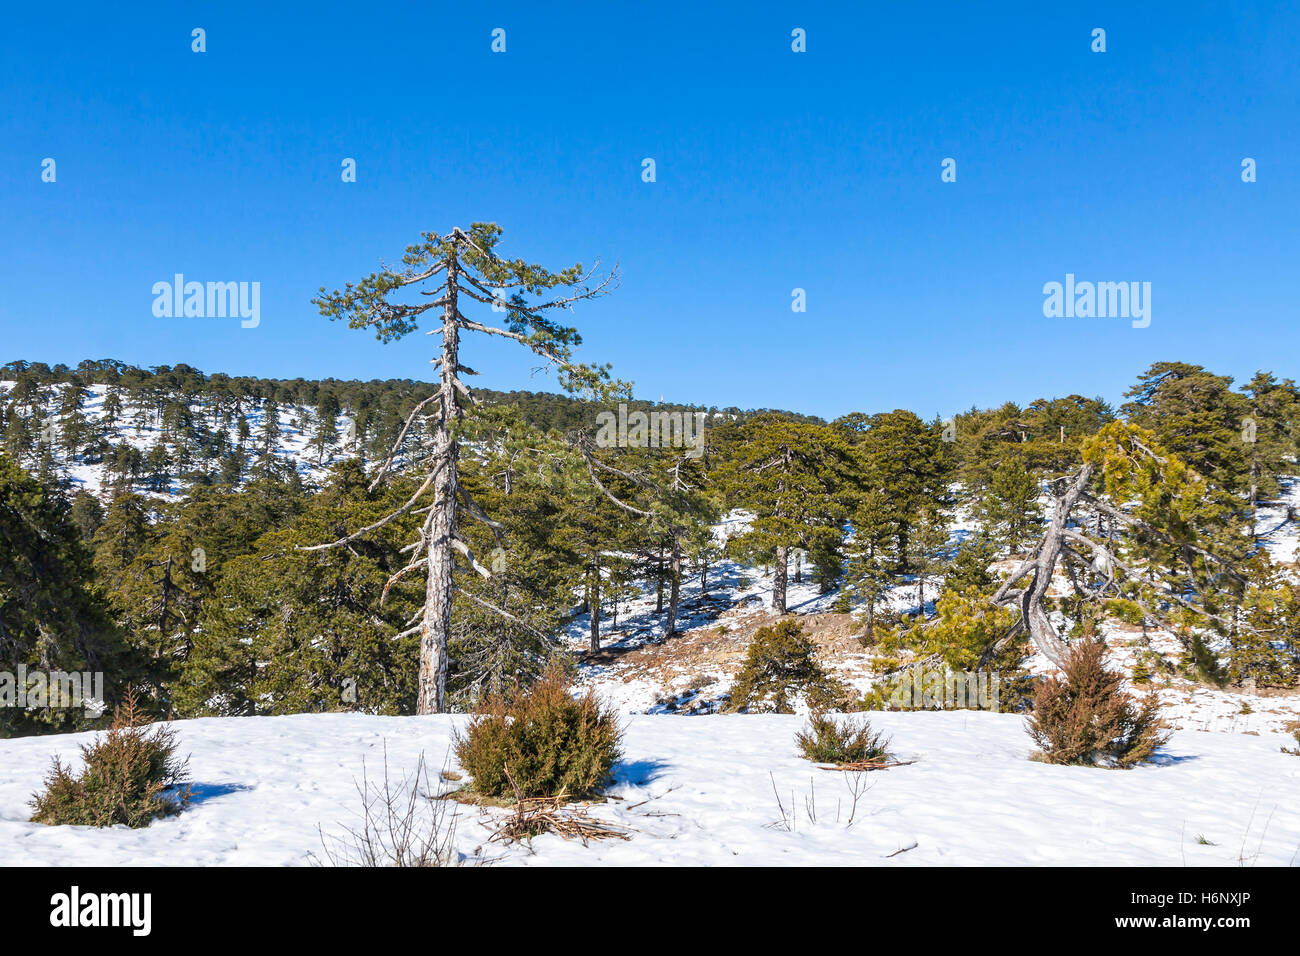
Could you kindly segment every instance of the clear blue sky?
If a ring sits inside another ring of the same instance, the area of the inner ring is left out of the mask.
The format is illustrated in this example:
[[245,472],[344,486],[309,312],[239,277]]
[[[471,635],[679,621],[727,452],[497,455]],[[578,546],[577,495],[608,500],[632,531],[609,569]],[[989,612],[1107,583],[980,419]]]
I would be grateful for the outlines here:
[[[425,377],[432,341],[418,333],[390,346],[322,318],[308,302],[318,287],[362,277],[426,231],[491,219],[506,229],[501,250],[553,266],[600,257],[621,262],[622,288],[575,313],[586,360],[607,361],[646,398],[835,414],[909,407],[924,415],[1075,392],[1115,399],[1155,359],[1192,361],[1241,379],[1261,367],[1297,377],[1300,247],[1300,14],[1296,3],[1067,3],[1008,5],[910,3],[405,4],[378,2],[289,6],[265,3],[9,5],[0,49],[0,357],[70,363],[100,357],[278,377]],[[155,319],[151,286],[179,271],[189,279],[260,281],[261,327],[241,330],[237,319]],[[1123,319],[1044,319],[1042,286],[1070,272],[1085,280],[1152,282],[1152,326],[1135,330]],[[522,354],[476,342],[467,358],[489,387],[553,389]],[[357,158],[358,183],[340,182],[342,158]],[[958,160],[958,182],[940,183],[942,158]],[[792,28],[807,30],[808,53],[790,52]],[[1107,29],[1107,53],[1090,52],[1092,28]],[[807,289],[807,313],[790,312],[792,288]],[[207,30],[207,53],[191,53],[191,28]],[[507,53],[490,52],[492,28],[506,28]],[[1241,182],[1240,162],[1257,159],[1258,183]],[[642,158],[656,158],[658,182],[641,182]],[[40,181],[42,158],[57,160],[57,183]]]

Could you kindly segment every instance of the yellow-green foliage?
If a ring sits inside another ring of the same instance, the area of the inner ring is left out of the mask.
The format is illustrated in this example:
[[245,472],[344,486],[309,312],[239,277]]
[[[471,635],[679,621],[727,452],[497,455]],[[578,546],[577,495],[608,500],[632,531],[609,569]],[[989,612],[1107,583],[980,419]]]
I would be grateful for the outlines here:
[[145,827],[155,818],[179,812],[189,803],[190,791],[184,784],[187,760],[177,759],[175,733],[169,726],[141,727],[142,717],[134,692],[128,692],[125,702],[115,709],[113,722],[106,734],[81,748],[84,768],[77,777],[56,758],[46,781],[46,789],[32,798],[33,822],[55,825],[111,826],[121,824],[131,827]]
[[795,698],[801,694],[814,706],[832,706],[844,696],[844,689],[825,672],[816,659],[814,642],[802,634],[802,628],[796,620],[787,618],[775,624],[758,628],[750,642],[746,658],[732,688],[729,709],[733,711],[792,713]]
[[870,660],[871,668],[877,672],[887,672],[895,670],[904,665],[902,657],[890,656],[873,656]]
[[897,710],[901,709],[892,699],[892,689],[887,685],[877,684],[868,689],[860,700],[855,703],[853,709],[864,711],[878,711]]
[[1144,613],[1140,605],[1131,600],[1123,598],[1117,598],[1106,601],[1103,606],[1107,614],[1129,625],[1140,626],[1144,619]]
[[1150,661],[1150,656],[1149,652],[1144,652],[1139,654],[1130,674],[1130,680],[1135,684],[1147,684],[1152,680],[1153,674],[1153,670]]
[[621,730],[614,710],[603,708],[591,691],[576,700],[571,693],[568,676],[561,667],[553,664],[534,685],[503,695],[492,695],[484,700],[464,732],[457,737],[454,750],[461,765],[472,778],[475,791],[485,796],[506,797],[521,795],[526,797],[567,795],[576,798],[594,795],[610,781],[612,768],[620,756]]
[[1106,494],[1115,502],[1138,501],[1134,516],[1178,537],[1185,535],[1209,500],[1204,479],[1178,458],[1158,445],[1154,433],[1132,424],[1116,421],[1106,425],[1082,444],[1084,462],[1092,463],[1102,477]]
[[961,593],[944,592],[936,602],[936,617],[920,627],[890,629],[882,634],[881,647],[892,654],[902,650],[910,650],[921,656],[940,654],[947,665],[955,669],[968,669],[976,666],[983,652],[1007,632],[1016,619],[1016,611],[995,606],[976,590],[969,589]]

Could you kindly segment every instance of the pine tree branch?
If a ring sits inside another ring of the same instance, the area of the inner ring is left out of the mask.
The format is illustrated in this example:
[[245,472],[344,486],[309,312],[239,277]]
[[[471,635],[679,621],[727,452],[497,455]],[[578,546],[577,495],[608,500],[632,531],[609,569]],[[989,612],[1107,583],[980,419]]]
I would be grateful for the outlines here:
[[428,565],[428,561],[427,557],[422,557],[404,567],[390,576],[383,587],[379,601],[379,605],[382,607],[391,588],[405,575]]
[[596,475],[593,466],[594,459],[585,450],[581,450],[590,477],[596,488],[607,498],[619,508],[631,514],[644,518],[653,518],[653,512],[644,511],[624,502],[605,487]]
[[[1096,554],[1102,556],[1108,561],[1125,572],[1136,581],[1141,581],[1141,572],[1121,561],[1108,549],[1100,545],[1078,532],[1068,529],[1063,533],[1065,537],[1086,546]],[[1160,596],[1200,615],[1216,621],[1228,627],[1234,627],[1234,622],[1213,613],[1180,597],[1171,590],[1158,592]],[[1237,626],[1254,631],[1249,626],[1241,622],[1236,622]],[[1158,620],[1158,616],[1152,615]]]
[[492,572],[477,561],[468,545],[463,539],[458,536],[454,536],[450,540],[451,547],[467,559],[474,571],[486,580],[492,579]]
[[295,550],[306,552],[328,549],[345,545],[359,539],[372,532],[381,528],[412,509],[419,499],[432,484],[442,468],[441,461],[428,476],[412,497],[402,506],[378,521],[338,540],[321,544],[309,546],[295,546]]
[[1185,549],[1214,562],[1222,567],[1226,573],[1239,583],[1246,583],[1246,576],[1237,571],[1229,561],[1206,549],[1188,542],[1180,541],[1171,535],[1084,492],[1082,499],[1100,511],[1132,528],[1151,535],[1174,548]]
[[480,606],[520,625],[535,635],[544,639],[548,639],[547,635],[533,627],[514,615],[500,608],[462,588],[458,586],[454,589],[472,602]]
[[397,455],[400,451],[406,436],[415,418],[424,407],[442,394],[443,388],[441,384],[433,393],[416,405],[408,416],[389,454],[374,475],[368,489],[373,492],[387,473]]
[[505,529],[504,525],[488,517],[479,506],[467,489],[462,486],[458,489],[461,501],[470,515],[477,520],[486,525],[493,531],[498,540]]

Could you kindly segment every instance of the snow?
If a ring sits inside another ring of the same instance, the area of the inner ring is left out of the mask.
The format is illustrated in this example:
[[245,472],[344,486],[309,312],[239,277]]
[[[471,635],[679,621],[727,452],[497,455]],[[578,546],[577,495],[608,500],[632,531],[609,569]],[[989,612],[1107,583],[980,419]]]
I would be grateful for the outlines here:
[[[146,454],[156,442],[161,432],[155,411],[146,405],[130,401],[131,391],[102,384],[86,385],[88,394],[80,410],[89,425],[96,426],[103,420],[105,399],[112,388],[122,395],[122,413],[105,437],[112,444],[126,444]],[[351,456],[338,448],[319,463],[314,452],[307,448],[312,435],[296,423],[315,422],[315,407],[282,403],[278,408],[280,431],[275,454],[294,468],[308,483],[323,483],[332,465]],[[65,461],[61,458],[55,462],[57,469],[71,480],[76,488],[105,499],[111,497],[108,485],[108,465],[104,462]],[[254,456],[267,403],[245,399],[243,417],[248,423],[250,438],[244,450]],[[187,489],[174,477],[171,486],[163,493],[155,492],[138,482],[133,489],[136,493],[162,500],[177,501]],[[59,421],[58,410],[66,385],[56,384],[49,387],[49,398],[44,404],[46,419]],[[189,405],[196,424],[204,420],[213,431],[221,425],[214,420],[212,409],[197,401]],[[336,431],[342,437],[351,420],[347,414],[336,417]],[[0,402],[13,389],[15,382],[0,380]],[[237,424],[230,427],[231,442],[237,441]],[[167,443],[167,451],[175,452],[175,444]]]
[[1268,550],[1271,560],[1276,563],[1294,563],[1300,556],[1296,553],[1300,546],[1300,522],[1288,519],[1293,512],[1300,512],[1300,476],[1283,479],[1282,493],[1277,501],[1262,503],[1257,511],[1258,537]]
[[[892,736],[897,757],[916,763],[860,776],[864,786],[851,824],[849,774],[819,769],[796,755],[793,738],[803,718],[777,715],[626,716],[625,751],[608,801],[590,806],[593,817],[630,828],[629,839],[580,843],[545,834],[527,845],[488,844],[490,823],[506,812],[458,805],[457,849],[507,865],[1191,865],[1294,865],[1300,857],[1300,758],[1280,753],[1284,737],[1178,731],[1154,764],[1127,771],[1046,765],[1029,759],[1032,747],[1019,716],[965,711],[872,714],[872,724]],[[323,855],[318,824],[328,836],[357,823],[363,759],[372,780],[385,755],[395,778],[412,771],[422,751],[436,772],[444,763],[459,716],[397,717],[327,714],[278,717],[202,719],[176,722],[183,750],[190,752],[197,797],[187,811],[139,830],[50,827],[27,822],[26,799],[37,789],[55,752],[69,758],[91,734],[0,740],[0,839],[8,865],[307,865]],[[777,792],[794,825],[781,828]],[[807,814],[815,799],[816,823]]]

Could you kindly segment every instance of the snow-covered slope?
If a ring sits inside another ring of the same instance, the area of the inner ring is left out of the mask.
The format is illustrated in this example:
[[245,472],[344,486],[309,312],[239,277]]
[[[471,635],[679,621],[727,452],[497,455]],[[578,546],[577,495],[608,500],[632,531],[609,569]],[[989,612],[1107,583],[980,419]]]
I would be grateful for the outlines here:
[[[802,718],[769,715],[627,716],[625,752],[609,802],[592,806],[592,816],[630,828],[629,839],[580,844],[546,834],[527,847],[488,843],[491,822],[506,811],[458,806],[458,850],[509,864],[626,864],[1089,865],[1293,865],[1300,860],[1300,758],[1280,753],[1281,737],[1178,732],[1155,764],[1127,771],[1051,766],[1029,760],[1031,745],[1019,716],[969,712],[874,713],[872,723],[892,735],[897,756],[916,763],[867,774],[852,820],[848,774],[823,770],[796,756],[793,740]],[[356,787],[364,761],[372,780],[386,755],[394,777],[413,771],[422,750],[437,771],[449,752],[452,730],[463,718],[451,716],[392,718],[335,714],[194,720],[175,723],[183,750],[191,753],[196,799],[188,811],[140,830],[49,827],[27,822],[26,800],[38,787],[54,753],[71,758],[88,735],[0,740],[0,841],[8,864],[302,865],[323,854],[318,824],[328,836],[360,821]],[[791,823],[782,827],[778,796]]]
[[[123,398],[123,411],[112,427],[106,424],[105,399],[112,385],[90,385],[81,413],[92,430],[103,431],[108,444],[125,444],[145,453],[160,439],[160,424],[156,410],[131,401],[127,390],[119,390]],[[321,483],[332,464],[349,456],[342,447],[322,456],[308,448],[310,423],[315,422],[315,407],[285,404],[278,407],[279,436],[276,455],[310,482]],[[70,479],[76,488],[103,497],[108,493],[108,464],[104,462],[68,461],[61,458],[55,461],[56,470]],[[264,423],[266,403],[248,400],[241,416],[247,423],[251,438],[247,450],[255,448]],[[238,418],[226,421],[196,401],[189,406],[192,417],[214,430],[225,424],[234,436]],[[50,386],[50,396],[45,405],[47,418],[57,430],[57,410],[66,386]],[[186,490],[174,479],[166,493],[150,492],[142,482],[132,490],[162,498],[176,498]],[[344,436],[351,420],[345,413],[335,419],[337,434]],[[0,381],[0,400],[15,386],[12,381]],[[170,453],[176,446],[167,444]]]

